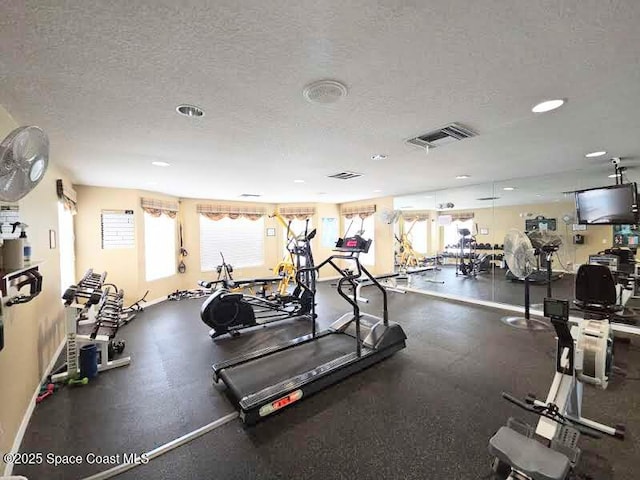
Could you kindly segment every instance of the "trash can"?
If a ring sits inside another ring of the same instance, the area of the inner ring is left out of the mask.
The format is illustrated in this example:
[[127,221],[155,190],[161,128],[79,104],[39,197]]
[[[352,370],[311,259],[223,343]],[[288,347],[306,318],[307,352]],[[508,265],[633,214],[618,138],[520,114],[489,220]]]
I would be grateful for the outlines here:
[[98,372],[98,361],[97,348],[96,344],[89,344],[81,347],[80,352],[80,378],[86,377],[90,379],[96,377]]

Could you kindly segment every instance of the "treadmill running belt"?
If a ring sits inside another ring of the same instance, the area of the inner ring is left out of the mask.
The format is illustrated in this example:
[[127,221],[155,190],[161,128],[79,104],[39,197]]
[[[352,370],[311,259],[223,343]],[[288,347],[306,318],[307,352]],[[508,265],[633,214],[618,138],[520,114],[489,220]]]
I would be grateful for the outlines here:
[[353,337],[342,334],[331,334],[283,351],[223,370],[221,376],[236,398],[240,399],[246,396],[318,367],[338,357],[354,352],[356,348],[356,341]]

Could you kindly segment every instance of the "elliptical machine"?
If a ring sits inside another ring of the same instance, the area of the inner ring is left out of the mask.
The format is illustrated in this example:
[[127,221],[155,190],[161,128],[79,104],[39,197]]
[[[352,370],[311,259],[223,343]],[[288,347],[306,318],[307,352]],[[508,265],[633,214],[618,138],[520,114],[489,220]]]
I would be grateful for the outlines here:
[[[523,401],[506,393],[502,394],[503,398],[524,409],[540,416],[536,429],[512,417],[489,441],[489,451],[495,458],[492,470],[502,478],[517,480],[566,480],[579,460],[581,450],[576,446],[581,434],[599,439],[603,433],[623,440],[625,432],[624,426],[611,427],[582,417],[582,396],[584,383],[590,384],[600,389],[607,388],[613,365],[613,340],[608,320],[583,320],[580,325],[569,327],[569,301],[546,298],[544,302],[544,315],[550,318],[557,335],[556,373],[546,401],[542,402],[531,394]],[[535,435],[542,441],[537,441]]]
[[[212,339],[228,333],[234,336],[239,335],[240,330],[281,320],[297,317],[304,317],[311,318],[311,313],[316,285],[316,274],[310,241],[316,236],[316,229],[308,231],[308,218],[304,233],[289,241],[288,248],[296,263],[296,270],[304,269],[302,276],[296,277],[297,283],[292,293],[287,292],[283,295],[279,293],[258,296],[239,291],[231,291],[232,285],[227,284],[213,292],[201,307],[201,320],[211,328],[209,334]],[[260,283],[262,279],[251,279],[252,283]],[[301,280],[308,288],[301,288]],[[212,284],[217,282],[208,282]]]

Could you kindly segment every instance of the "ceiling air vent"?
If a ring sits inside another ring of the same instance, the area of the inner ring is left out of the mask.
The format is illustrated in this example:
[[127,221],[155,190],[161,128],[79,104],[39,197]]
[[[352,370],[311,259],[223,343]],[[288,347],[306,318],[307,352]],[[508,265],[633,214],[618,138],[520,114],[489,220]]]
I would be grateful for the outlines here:
[[478,201],[487,201],[496,200],[500,198],[501,197],[480,197],[482,198],[477,198]]
[[261,195],[259,194],[244,193],[239,196],[241,197],[250,198],[254,198],[261,197]]
[[359,177],[361,177],[363,174],[347,171],[342,171],[344,172],[335,173],[337,174],[328,175],[329,178],[334,178],[343,180],[347,180]]
[[471,130],[456,123],[453,123],[442,128],[407,140],[407,143],[424,148],[433,148],[455,142],[467,138],[476,136],[476,133]]

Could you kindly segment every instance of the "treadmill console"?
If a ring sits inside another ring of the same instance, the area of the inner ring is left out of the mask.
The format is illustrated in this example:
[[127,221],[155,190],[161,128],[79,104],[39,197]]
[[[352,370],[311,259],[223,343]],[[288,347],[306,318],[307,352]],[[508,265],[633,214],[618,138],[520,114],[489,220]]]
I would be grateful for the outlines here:
[[369,239],[365,239],[358,235],[354,235],[356,236],[344,238],[339,238],[333,251],[345,252],[360,253],[366,253],[368,252],[372,242],[373,241]]

